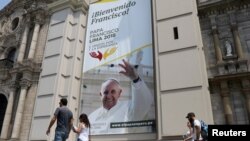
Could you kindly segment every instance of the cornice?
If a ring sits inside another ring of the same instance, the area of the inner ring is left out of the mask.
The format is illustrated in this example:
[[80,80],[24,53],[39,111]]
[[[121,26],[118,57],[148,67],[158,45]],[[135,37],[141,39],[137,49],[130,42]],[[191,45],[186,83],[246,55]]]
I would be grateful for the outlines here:
[[14,65],[14,69],[13,67],[12,72],[25,72],[36,73],[40,73],[41,71],[41,63],[36,63],[32,61],[34,60],[24,60],[21,64],[19,63],[15,63]]
[[37,10],[41,10],[41,9],[45,11],[47,10],[47,4],[51,3],[54,1],[52,0],[12,0],[10,3],[1,10],[0,11],[0,17],[4,17],[4,16],[8,17],[10,15],[19,8],[27,10],[28,12],[32,12]]
[[250,72],[246,72],[242,73],[230,74],[222,75],[214,76],[213,78],[209,78],[209,82],[214,83],[225,81],[234,80],[242,80],[246,79],[250,80]]
[[246,9],[250,7],[250,1],[248,0],[223,0],[221,1],[216,2],[209,4],[199,5],[198,8],[198,14],[200,18],[205,17],[207,17],[211,15],[215,15],[227,13],[231,11],[236,11],[242,9]]
[[48,4],[48,6],[50,13],[54,13],[55,12],[66,8],[70,8],[74,11],[76,11],[80,10],[84,13],[86,14],[88,10],[88,6],[89,7],[87,3],[86,4],[85,0],[79,0],[81,1],[77,0],[55,0],[57,1],[52,2],[54,3]]

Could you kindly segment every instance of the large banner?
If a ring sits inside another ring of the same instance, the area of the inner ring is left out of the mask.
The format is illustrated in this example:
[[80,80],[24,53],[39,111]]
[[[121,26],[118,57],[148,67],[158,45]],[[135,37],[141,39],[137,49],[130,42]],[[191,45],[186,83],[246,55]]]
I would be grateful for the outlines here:
[[155,119],[154,92],[152,39],[151,10],[151,0],[103,0],[103,1],[90,5],[88,19],[85,46],[83,71],[82,92],[82,98],[81,111],[89,115],[91,126],[91,135],[106,134],[117,134],[136,133],[155,132]]

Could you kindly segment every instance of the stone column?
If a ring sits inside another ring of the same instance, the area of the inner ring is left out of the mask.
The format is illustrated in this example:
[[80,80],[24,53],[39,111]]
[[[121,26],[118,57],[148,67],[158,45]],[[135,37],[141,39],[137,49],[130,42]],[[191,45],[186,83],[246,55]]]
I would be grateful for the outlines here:
[[231,10],[233,11],[229,11],[228,13],[231,25],[231,32],[232,30],[235,46],[236,52],[238,56],[239,61],[240,60],[243,60],[244,59],[243,50],[242,52],[242,47],[238,31],[237,21],[236,12],[235,10]]
[[248,120],[250,124],[250,80],[246,79],[242,79],[244,80],[241,80],[242,88],[242,92],[246,99],[245,98],[246,104],[246,105],[248,116]]
[[37,43],[38,36],[40,28],[40,24],[39,23],[35,23],[35,26],[32,39],[29,52],[28,57],[28,59],[33,59],[34,57],[35,52]]
[[237,25],[233,24],[235,25],[231,25],[231,29],[233,34],[235,45],[235,47],[238,57],[239,60],[243,60],[244,59],[243,50],[242,52],[242,47],[240,39],[238,30]]
[[18,55],[17,62],[20,63],[23,61],[24,56],[26,48],[28,36],[30,26],[29,28],[29,24],[27,24],[24,31],[23,36],[22,34],[22,39]]
[[215,51],[217,62],[218,64],[223,62],[222,58],[222,54],[220,46],[220,42],[218,34],[218,32],[217,28],[213,28],[215,29],[212,29],[212,32],[214,44]]
[[14,99],[14,95],[16,88],[16,86],[14,85],[11,86],[11,91],[10,91],[8,99],[8,103],[5,114],[4,119],[4,120],[1,132],[1,139],[6,139],[8,138],[8,134],[10,122],[12,113]]
[[18,105],[15,118],[13,129],[11,137],[13,139],[17,139],[19,138],[21,125],[23,113],[25,100],[27,94],[27,90],[30,85],[31,84],[27,81],[22,80],[21,83],[21,89],[20,96],[18,101]]
[[210,18],[210,22],[212,26],[212,32],[214,44],[215,54],[216,54],[217,64],[221,64],[223,61],[222,54],[220,46],[220,42],[217,28],[216,15],[211,15]]
[[224,112],[227,124],[232,124],[234,123],[233,118],[233,114],[231,105],[230,96],[229,90],[228,86],[227,81],[224,81],[220,82],[220,84],[222,101],[223,101]]

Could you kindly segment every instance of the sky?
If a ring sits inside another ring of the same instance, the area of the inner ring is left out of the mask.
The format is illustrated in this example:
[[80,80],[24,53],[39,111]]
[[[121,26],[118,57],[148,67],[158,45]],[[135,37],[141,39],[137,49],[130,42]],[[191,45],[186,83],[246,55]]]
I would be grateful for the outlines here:
[[12,0],[0,0],[0,10],[10,2]]

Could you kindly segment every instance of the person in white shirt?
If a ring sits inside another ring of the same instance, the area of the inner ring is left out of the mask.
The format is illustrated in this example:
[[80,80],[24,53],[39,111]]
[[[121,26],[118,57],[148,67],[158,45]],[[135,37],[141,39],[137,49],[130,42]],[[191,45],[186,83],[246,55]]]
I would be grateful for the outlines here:
[[189,112],[191,113],[188,113],[186,117],[191,124],[191,128],[192,127],[194,131],[193,132],[193,140],[196,141],[203,141],[203,139],[201,135],[201,124],[199,120],[197,119],[196,118],[194,113],[193,112]]
[[193,138],[193,129],[190,122],[188,120],[187,124],[188,130],[186,134],[184,135],[183,140],[184,141],[194,141]]
[[90,124],[88,117],[85,113],[83,113],[79,116],[79,120],[80,122],[78,126],[79,127],[74,127],[73,130],[75,133],[78,133],[78,136],[77,141],[89,141]]
[[[123,60],[123,64],[118,65],[124,69],[120,73],[130,78],[134,82],[132,82],[134,87],[133,89],[132,96],[131,100],[127,101],[120,101],[119,99],[122,94],[122,89],[119,83],[116,79],[109,79],[102,83],[100,94],[102,103],[102,106],[90,114],[89,117],[92,126],[91,129],[91,135],[102,134],[120,134],[125,133],[146,132],[150,132],[151,127],[147,126],[151,124],[151,122],[149,118],[151,107],[154,101],[153,95],[150,92],[150,91],[144,82],[139,76],[135,70],[135,68],[130,65],[127,61]],[[141,121],[147,121],[145,122],[139,122]]]

